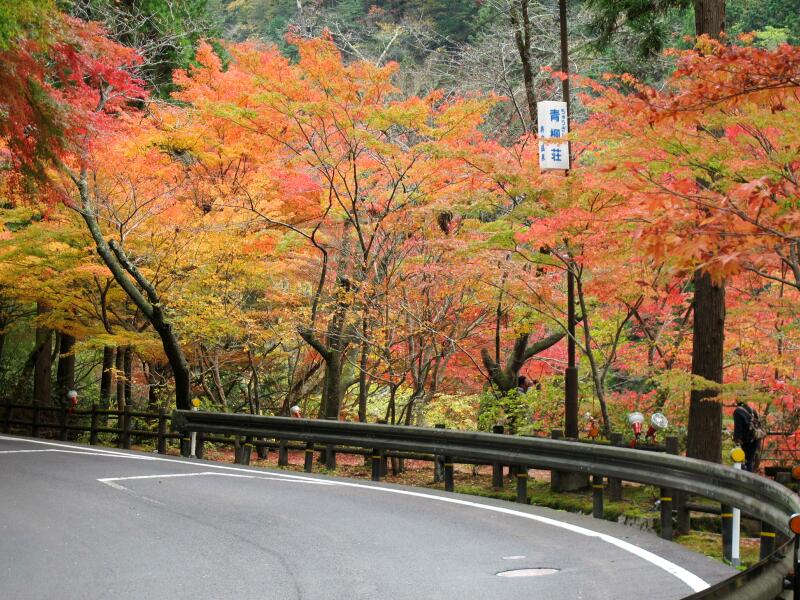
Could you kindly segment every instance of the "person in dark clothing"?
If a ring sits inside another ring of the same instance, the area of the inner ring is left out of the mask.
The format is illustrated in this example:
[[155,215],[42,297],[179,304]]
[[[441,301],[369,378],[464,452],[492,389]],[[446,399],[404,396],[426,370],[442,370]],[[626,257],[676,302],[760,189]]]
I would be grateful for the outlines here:
[[742,468],[753,473],[756,468],[756,459],[760,444],[760,440],[756,435],[756,428],[755,426],[758,421],[758,414],[754,409],[744,402],[739,401],[733,414],[734,422],[734,430],[733,439],[735,444],[740,446],[745,453],[745,462]]

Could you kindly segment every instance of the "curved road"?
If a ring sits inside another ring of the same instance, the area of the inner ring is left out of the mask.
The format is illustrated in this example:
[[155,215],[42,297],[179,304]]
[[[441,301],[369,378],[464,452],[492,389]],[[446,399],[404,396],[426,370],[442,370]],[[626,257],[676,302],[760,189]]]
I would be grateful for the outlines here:
[[[733,569],[650,534],[612,523],[551,510],[421,489],[228,465],[0,435],[0,597],[19,599],[139,599],[150,598],[315,600],[408,599],[464,600],[477,599],[677,599],[733,574]],[[497,572],[525,568],[558,569],[551,574],[531,577],[497,577]]]

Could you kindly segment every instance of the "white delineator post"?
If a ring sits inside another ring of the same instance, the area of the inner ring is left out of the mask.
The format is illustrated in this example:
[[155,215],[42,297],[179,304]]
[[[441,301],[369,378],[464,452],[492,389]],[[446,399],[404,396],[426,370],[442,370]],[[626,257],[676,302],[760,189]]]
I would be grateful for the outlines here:
[[[196,432],[191,432],[190,437],[191,441],[190,444],[190,458],[196,458]],[[197,411],[201,401],[196,398],[192,400],[192,411]]]
[[[740,524],[741,512],[739,508],[734,507],[732,511],[732,525],[731,548],[731,562],[732,566],[736,567],[740,565]],[[731,457],[733,461],[733,468],[741,471],[745,458],[745,453],[741,448],[737,447],[731,451]]]

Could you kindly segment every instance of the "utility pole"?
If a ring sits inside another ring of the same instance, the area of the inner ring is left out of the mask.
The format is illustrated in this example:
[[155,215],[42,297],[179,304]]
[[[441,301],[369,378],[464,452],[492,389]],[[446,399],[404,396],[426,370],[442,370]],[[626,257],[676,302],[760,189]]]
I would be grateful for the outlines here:
[[[578,438],[578,374],[576,362],[575,324],[575,276],[572,269],[572,262],[568,260],[567,281],[567,293],[568,343],[568,363],[565,373],[565,421],[564,430],[566,438]],[[567,115],[571,117],[569,73],[567,14],[566,0],[559,0],[561,71],[567,76],[562,81],[562,100],[567,104]]]

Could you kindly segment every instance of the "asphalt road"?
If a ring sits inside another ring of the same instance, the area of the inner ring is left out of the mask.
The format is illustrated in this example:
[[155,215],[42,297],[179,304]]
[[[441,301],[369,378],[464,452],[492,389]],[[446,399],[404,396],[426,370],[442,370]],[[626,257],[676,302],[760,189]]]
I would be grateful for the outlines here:
[[[320,476],[313,476],[7,436],[0,436],[0,599],[210,599],[311,600],[414,599],[459,600],[482,599],[676,599],[733,574],[730,568],[649,534],[625,526],[561,512],[455,494]],[[525,568],[558,569],[552,574],[530,577],[497,577],[497,572]]]

